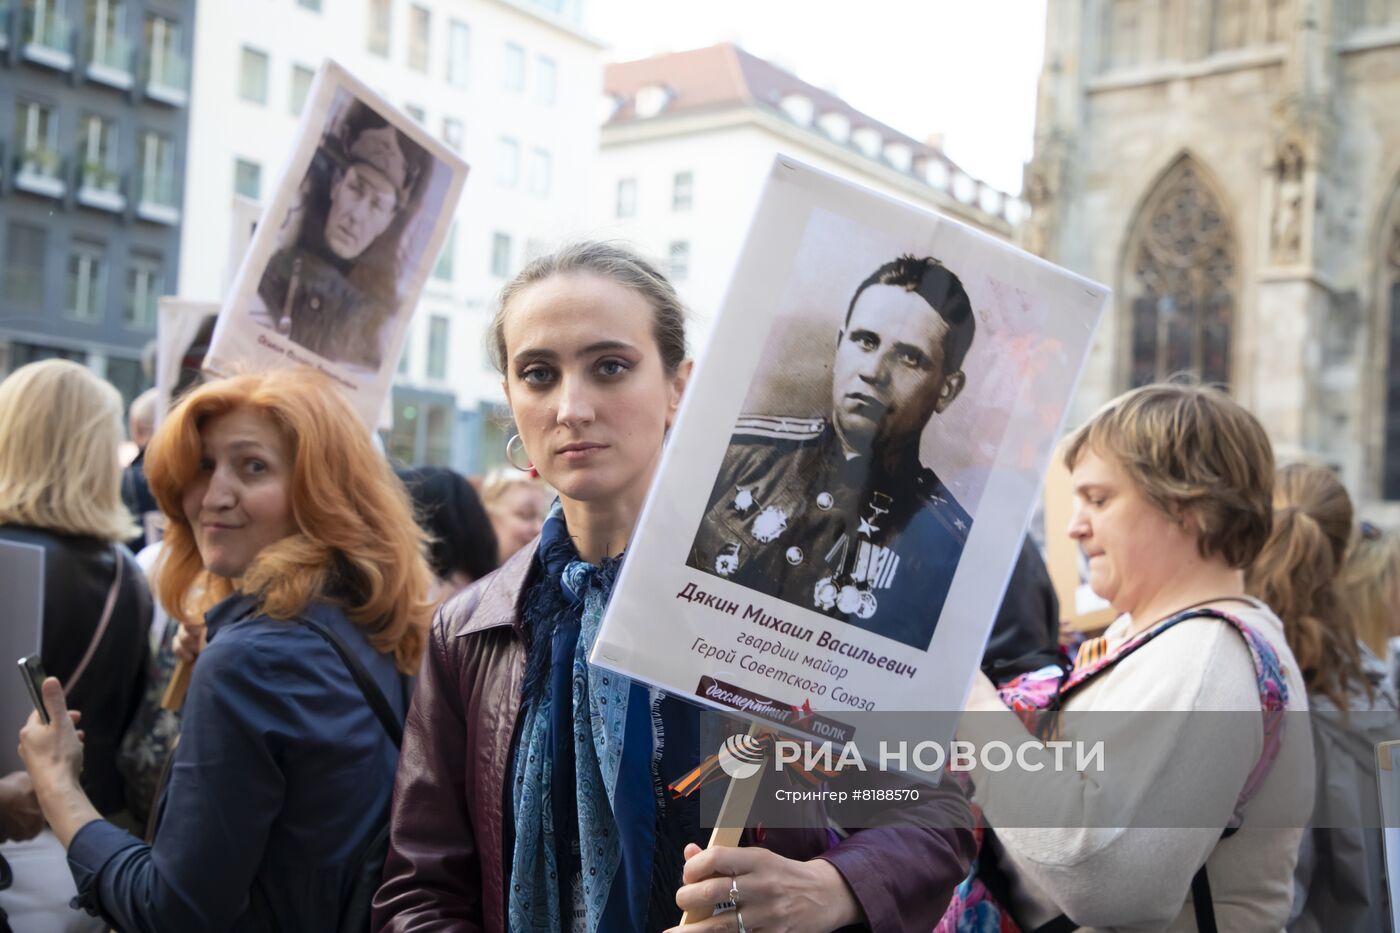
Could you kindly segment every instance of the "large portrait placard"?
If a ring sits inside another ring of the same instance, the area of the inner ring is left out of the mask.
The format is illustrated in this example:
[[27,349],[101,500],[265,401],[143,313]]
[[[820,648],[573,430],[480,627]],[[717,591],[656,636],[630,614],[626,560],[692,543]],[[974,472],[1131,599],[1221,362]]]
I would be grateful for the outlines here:
[[468,167],[454,152],[335,63],[326,60],[314,79],[292,154],[273,199],[259,221],[220,314],[205,368],[221,376],[243,370],[305,365],[325,371],[344,392],[369,427],[376,425],[418,296],[445,239],[459,200]]
[[960,709],[1014,563],[1108,290],[955,221],[887,198],[780,156],[774,166],[706,351],[697,365],[592,653],[591,662],[671,691],[786,726],[820,721],[826,738],[877,739],[841,731],[843,713]]

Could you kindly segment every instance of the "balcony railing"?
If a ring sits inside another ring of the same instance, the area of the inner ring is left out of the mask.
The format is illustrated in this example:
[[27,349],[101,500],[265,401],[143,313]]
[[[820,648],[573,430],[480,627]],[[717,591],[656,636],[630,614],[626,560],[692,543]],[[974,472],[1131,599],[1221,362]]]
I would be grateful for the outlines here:
[[126,199],[123,189],[123,180],[120,174],[103,163],[90,161],[83,164],[80,171],[77,193],[77,200],[86,206],[117,213],[124,211],[126,206]]
[[71,70],[73,66],[72,44],[73,30],[67,18],[54,12],[52,8],[45,4],[25,10],[22,34],[24,56],[33,62],[61,70]]
[[142,219],[163,224],[174,225],[179,223],[180,217],[179,201],[177,197],[175,179],[172,174],[163,174],[155,176],[143,177],[136,212]]
[[23,150],[17,154],[15,164],[14,185],[16,189],[42,196],[61,199],[67,190],[63,175],[63,161],[57,150],[41,146]]
[[87,75],[91,79],[122,90],[129,90],[133,83],[132,58],[132,44],[123,35],[110,31],[98,43],[98,36],[94,36],[89,40],[87,52]]
[[146,64],[146,88],[145,92],[147,96],[173,106],[184,106],[188,100],[189,74],[189,63],[183,55],[167,47],[160,56],[153,56],[148,49]]

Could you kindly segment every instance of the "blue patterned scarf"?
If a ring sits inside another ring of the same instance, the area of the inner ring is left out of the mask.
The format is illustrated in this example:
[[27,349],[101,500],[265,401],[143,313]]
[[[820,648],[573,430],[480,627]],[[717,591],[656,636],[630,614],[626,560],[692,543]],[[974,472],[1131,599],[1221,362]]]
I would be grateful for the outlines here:
[[595,566],[580,560],[557,502],[545,523],[536,559],[541,565],[524,603],[528,655],[520,731],[513,766],[514,840],[509,888],[509,927],[512,933],[566,933],[570,930],[645,931],[656,844],[657,801],[655,767],[665,742],[659,712],[660,694],[619,675],[588,667],[587,660],[621,563],[620,557]]

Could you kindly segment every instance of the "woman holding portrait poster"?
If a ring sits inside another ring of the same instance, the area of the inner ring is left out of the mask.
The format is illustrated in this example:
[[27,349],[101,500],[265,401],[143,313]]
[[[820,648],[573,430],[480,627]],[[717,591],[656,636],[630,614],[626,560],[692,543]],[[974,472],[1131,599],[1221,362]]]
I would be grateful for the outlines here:
[[621,247],[586,242],[532,262],[506,288],[493,326],[496,359],[519,433],[507,448],[518,468],[533,468],[560,494],[539,538],[445,606],[435,622],[405,735],[392,816],[392,846],[375,906],[376,929],[406,931],[433,924],[484,931],[653,931],[674,926],[682,912],[733,900],[738,908],[687,929],[824,932],[844,928],[928,931],[966,870],[971,840],[965,801],[955,789],[925,791],[919,820],[855,832],[838,841],[818,811],[807,828],[749,835],[750,846],[705,850],[694,799],[672,800],[662,789],[697,763],[698,708],[586,662],[692,367],[685,357],[684,313],[673,287],[651,265]]

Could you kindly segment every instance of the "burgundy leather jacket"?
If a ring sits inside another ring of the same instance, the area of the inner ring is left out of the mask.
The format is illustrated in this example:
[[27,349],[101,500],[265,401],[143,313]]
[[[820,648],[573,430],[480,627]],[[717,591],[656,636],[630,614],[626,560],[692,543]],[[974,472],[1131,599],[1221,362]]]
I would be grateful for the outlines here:
[[[506,852],[507,786],[526,662],[519,606],[533,562],[535,546],[531,544],[445,605],[435,619],[406,725],[394,792],[390,843],[383,883],[374,900],[373,928],[380,931],[447,931],[507,933],[507,877],[510,852]],[[762,844],[790,858],[806,860],[820,855],[840,871],[863,908],[870,929],[879,933],[926,933],[938,922],[955,886],[965,877],[974,851],[970,814],[965,798],[945,780],[943,788],[923,791],[923,804],[895,815],[890,824],[856,832],[829,849],[824,818],[813,831],[788,830],[768,832]]]

